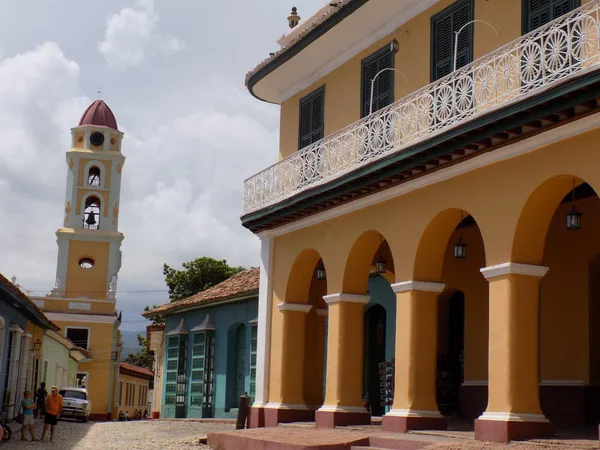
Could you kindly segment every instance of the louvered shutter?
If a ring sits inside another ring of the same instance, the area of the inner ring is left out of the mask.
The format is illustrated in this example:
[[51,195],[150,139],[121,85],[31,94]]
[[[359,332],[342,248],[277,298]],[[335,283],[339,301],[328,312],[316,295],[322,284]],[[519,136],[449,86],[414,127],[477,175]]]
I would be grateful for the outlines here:
[[394,54],[387,46],[362,61],[362,117],[369,115],[370,105],[372,80],[377,76],[373,85],[373,112],[394,102],[394,73],[390,70],[379,73],[381,70],[394,67]]
[[529,32],[579,7],[580,5],[580,0],[525,0],[524,4],[525,26],[524,32]]
[[[454,46],[455,34],[465,25],[473,19],[473,0],[460,0],[455,3],[433,17],[432,18],[432,46],[431,50],[432,62],[432,71],[431,75],[432,81],[442,78],[452,72],[454,59]],[[457,68],[467,65],[472,61],[473,34],[473,27],[471,26],[461,32],[458,39],[457,54]]]
[[300,104],[299,149],[303,148],[323,138],[324,130],[324,90],[321,89],[301,99]]

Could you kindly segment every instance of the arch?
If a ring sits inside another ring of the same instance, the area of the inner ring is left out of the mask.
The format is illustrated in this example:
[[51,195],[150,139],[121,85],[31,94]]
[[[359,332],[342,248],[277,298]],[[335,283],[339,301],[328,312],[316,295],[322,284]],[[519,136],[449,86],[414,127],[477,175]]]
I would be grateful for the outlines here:
[[370,273],[375,271],[375,264],[378,259],[383,259],[386,263],[386,271],[379,274],[391,283],[395,282],[395,269],[393,256],[387,240],[380,232],[373,230],[369,230],[362,233],[355,241],[348,255],[344,271],[342,285],[342,291],[345,293],[360,294],[367,294],[369,277]]
[[[102,194],[96,191],[90,191],[85,194],[82,198],[81,203],[81,216],[82,224],[83,228],[90,229],[99,229],[100,222],[103,215],[102,211],[104,203],[104,198]],[[88,208],[92,207],[94,212],[96,221],[96,225],[92,228],[87,227],[85,222],[88,217]],[[92,205],[94,201],[96,201],[96,206]]]
[[573,182],[578,187],[586,182],[575,175],[563,174],[548,179],[536,187],[527,199],[522,209],[517,222],[511,250],[511,261],[521,263],[538,265],[542,263],[543,256],[547,233],[552,219],[559,204],[573,189]]
[[[326,284],[326,279],[322,280],[317,280],[316,271],[318,265],[322,264],[326,271],[326,267],[324,262],[318,252],[313,249],[305,249],[299,253],[292,266],[288,279],[284,301],[293,303],[314,304],[318,304],[323,301],[321,297],[327,293]],[[321,294],[319,300],[319,293]]]
[[[95,188],[104,189],[105,185],[106,177],[107,177],[105,164],[101,161],[97,160],[91,160],[86,163],[84,167],[83,178],[83,185],[90,186],[94,186]],[[97,168],[99,172],[98,177],[98,184],[93,184],[89,183],[90,173],[93,168]]]
[[[470,222],[474,221],[476,226],[479,227],[475,218],[467,211],[457,208],[449,208],[437,214],[429,223],[422,234],[418,244],[413,267],[413,280],[439,282],[442,276],[442,272],[445,254],[450,239],[453,234],[461,223],[466,226]],[[484,239],[484,254],[486,244]]]

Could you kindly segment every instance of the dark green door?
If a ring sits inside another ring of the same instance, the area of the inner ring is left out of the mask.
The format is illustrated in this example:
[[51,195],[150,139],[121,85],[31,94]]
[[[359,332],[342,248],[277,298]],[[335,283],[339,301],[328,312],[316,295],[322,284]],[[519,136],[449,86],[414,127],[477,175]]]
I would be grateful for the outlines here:
[[371,406],[371,414],[378,417],[382,416],[385,412],[382,402],[380,383],[379,364],[385,361],[386,335],[386,309],[382,306],[377,304],[370,307],[365,314],[365,356],[364,379],[365,393]]

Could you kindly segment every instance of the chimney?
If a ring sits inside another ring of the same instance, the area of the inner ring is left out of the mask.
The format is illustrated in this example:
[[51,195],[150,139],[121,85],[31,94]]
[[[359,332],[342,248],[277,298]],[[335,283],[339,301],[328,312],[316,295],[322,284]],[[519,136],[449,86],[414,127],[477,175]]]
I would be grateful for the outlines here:
[[293,28],[298,25],[298,24],[301,19],[297,12],[297,8],[292,6],[292,10],[290,16],[288,16],[289,28]]

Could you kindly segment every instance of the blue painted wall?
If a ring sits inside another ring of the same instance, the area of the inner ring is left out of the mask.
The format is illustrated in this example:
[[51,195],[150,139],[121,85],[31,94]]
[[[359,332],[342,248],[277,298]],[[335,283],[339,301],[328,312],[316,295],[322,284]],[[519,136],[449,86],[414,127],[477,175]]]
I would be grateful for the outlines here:
[[371,298],[365,309],[365,311],[376,303],[384,307],[386,311],[386,338],[385,357],[386,361],[391,362],[395,355],[395,341],[396,319],[396,297],[388,281],[384,278],[378,275],[374,275],[370,277],[368,285],[368,291]]
[[[208,313],[215,328],[215,352],[214,357],[215,395],[214,408],[212,416],[216,418],[228,418],[235,417],[235,411],[228,410],[231,405],[226,405],[228,368],[230,372],[230,378],[235,378],[234,365],[235,355],[228,355],[228,349],[232,349],[235,345],[231,346],[232,340],[236,339],[235,330],[239,324],[244,324],[246,328],[245,349],[245,390],[249,393],[250,381],[250,364],[251,322],[258,317],[258,299],[253,299],[248,301],[219,305],[178,314],[169,315],[166,319],[166,334],[175,329],[183,318],[187,331],[202,324]],[[192,334],[190,332],[187,342],[187,357],[186,372],[188,383],[186,418],[202,418],[202,408],[189,406],[189,382],[191,375],[191,352]],[[165,352],[163,383],[163,393],[161,417],[170,418],[175,418],[175,405],[165,405],[166,358],[167,352]],[[235,389],[236,383],[229,380],[230,389]],[[230,399],[234,397],[236,393],[228,395]],[[165,345],[167,345],[168,336],[166,336]],[[234,406],[237,408],[237,399]]]

